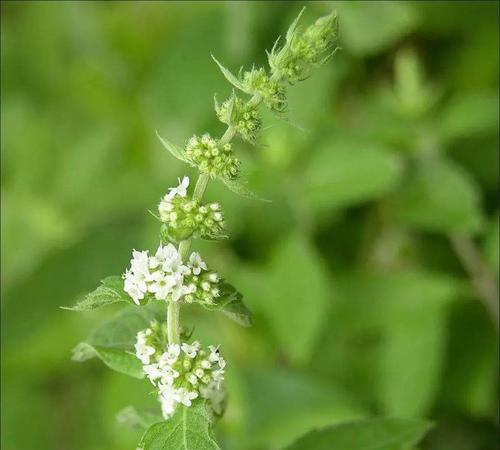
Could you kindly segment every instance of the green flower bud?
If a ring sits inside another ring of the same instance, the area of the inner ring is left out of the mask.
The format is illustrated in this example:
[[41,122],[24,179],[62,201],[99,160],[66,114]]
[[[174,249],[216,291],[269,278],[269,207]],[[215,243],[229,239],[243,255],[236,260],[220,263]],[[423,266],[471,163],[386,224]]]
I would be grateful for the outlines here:
[[206,239],[219,239],[225,237],[224,228],[224,219],[219,205],[215,203],[202,205],[199,201],[192,200],[189,196],[181,196],[177,195],[171,198],[167,195],[161,201],[158,207],[160,219],[163,223],[161,230],[161,236],[162,242],[178,242],[192,237]]
[[237,97],[233,91],[233,95],[220,106],[215,99],[215,108],[217,116],[221,122],[233,127],[240,136],[246,141],[254,144],[261,126],[261,121],[256,108]]
[[230,144],[226,144],[221,146],[207,134],[201,137],[197,136],[193,136],[188,142],[185,152],[186,159],[193,165],[197,167],[200,172],[208,174],[213,178],[234,179],[239,175],[239,170],[240,162],[234,155]]
[[273,111],[280,113],[285,111],[287,104],[285,87],[280,83],[272,79],[268,76],[263,68],[258,69],[253,69],[250,71],[246,71],[243,75],[242,84],[246,92],[259,95],[262,99],[265,105]]
[[269,64],[274,77],[288,81],[291,84],[309,77],[312,68],[321,66],[332,56],[336,49],[337,29],[337,16],[333,13],[319,19],[302,33],[297,26],[299,20],[302,13],[302,11],[289,29],[286,36],[286,41],[282,48],[278,49],[278,40],[268,55]]

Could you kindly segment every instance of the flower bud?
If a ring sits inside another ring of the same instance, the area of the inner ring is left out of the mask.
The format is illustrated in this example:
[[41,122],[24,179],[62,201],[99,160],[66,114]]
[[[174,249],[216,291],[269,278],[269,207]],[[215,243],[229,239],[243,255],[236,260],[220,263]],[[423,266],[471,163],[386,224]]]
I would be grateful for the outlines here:
[[208,174],[213,178],[234,179],[239,175],[239,170],[240,162],[234,155],[230,144],[226,144],[221,146],[207,134],[201,137],[197,136],[193,136],[188,142],[185,152],[185,155],[189,163],[199,168],[200,172]]

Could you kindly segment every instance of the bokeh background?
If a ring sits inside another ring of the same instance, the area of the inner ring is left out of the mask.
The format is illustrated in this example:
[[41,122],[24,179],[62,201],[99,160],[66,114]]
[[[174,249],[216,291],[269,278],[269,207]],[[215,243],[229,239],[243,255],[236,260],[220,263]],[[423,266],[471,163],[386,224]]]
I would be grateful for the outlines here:
[[[220,342],[228,362],[229,408],[216,430],[223,449],[277,449],[313,427],[374,415],[429,418],[437,424],[420,448],[432,450],[489,450],[497,448],[497,340],[491,304],[498,278],[498,191],[499,137],[498,2],[308,2],[305,23],[336,8],[340,19],[340,51],[308,80],[290,88],[290,107],[285,121],[265,114],[267,127],[257,148],[236,143],[251,187],[272,204],[239,198],[213,181],[205,198],[222,202],[232,238],[222,243],[195,242],[207,261],[242,291],[255,315],[255,326],[242,329],[222,316],[193,309],[182,312],[184,324],[196,324],[196,336],[206,342]],[[196,174],[168,155],[155,136],[155,130],[181,144],[194,133],[225,131],[213,113],[213,94],[222,99],[232,91],[209,56],[211,52],[235,72],[240,65],[265,64],[265,52],[303,6],[300,2],[5,2],[1,4],[2,290],[2,447],[6,450],[131,450],[142,434],[117,423],[114,414],[126,405],[155,405],[149,384],[109,371],[97,359],[82,363],[70,362],[71,350],[96,325],[121,308],[78,314],[58,309],[96,286],[103,277],[124,272],[132,248],[155,248],[159,225],[148,212],[181,174]]]

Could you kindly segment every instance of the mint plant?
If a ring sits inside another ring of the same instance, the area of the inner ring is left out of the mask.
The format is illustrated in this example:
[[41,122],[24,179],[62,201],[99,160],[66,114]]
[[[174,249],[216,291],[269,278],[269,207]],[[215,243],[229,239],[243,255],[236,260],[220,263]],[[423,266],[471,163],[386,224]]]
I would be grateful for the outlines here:
[[92,333],[87,340],[75,348],[73,358],[79,362],[96,356],[114,370],[138,378],[147,377],[151,382],[159,402],[158,412],[152,413],[128,408],[120,414],[121,420],[147,428],[138,447],[144,450],[157,449],[219,449],[212,436],[212,420],[223,413],[226,400],[224,381],[226,363],[218,346],[201,344],[187,333],[187,328],[181,325],[180,314],[182,305],[192,303],[213,311],[221,311],[243,326],[251,325],[251,314],[238,291],[207,265],[198,252],[190,252],[192,239],[221,239],[227,237],[222,209],[218,202],[203,203],[203,195],[210,180],[221,180],[229,189],[241,195],[254,196],[240,180],[240,162],[231,143],[234,137],[255,144],[262,126],[258,108],[263,105],[281,116],[287,111],[287,87],[307,78],[315,68],[325,63],[336,51],[337,19],[334,13],[319,19],[304,30],[297,27],[302,11],[289,28],[283,42],[278,39],[268,55],[269,68],[252,68],[234,75],[213,57],[226,79],[246,97],[238,97],[234,90],[229,98],[220,104],[215,99],[215,109],[218,119],[228,127],[219,139],[206,134],[191,137],[184,148],[158,136],[170,154],[200,171],[193,189],[189,178],[184,176],[175,187],[170,188],[158,205],[158,219],[160,223],[160,243],[154,252],[133,250],[130,265],[122,275],[105,278],[99,287],[69,310],[84,311],[119,302],[130,303],[130,307]]

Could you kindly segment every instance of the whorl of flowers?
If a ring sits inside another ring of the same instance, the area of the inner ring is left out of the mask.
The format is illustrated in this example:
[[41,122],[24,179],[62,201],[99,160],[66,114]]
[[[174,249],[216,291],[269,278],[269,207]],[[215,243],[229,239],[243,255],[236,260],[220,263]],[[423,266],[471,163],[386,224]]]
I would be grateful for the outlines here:
[[200,200],[195,200],[187,195],[187,188],[189,185],[189,177],[184,177],[177,188],[170,188],[168,193],[161,199],[158,209],[160,215],[160,219],[165,225],[162,231],[165,235],[163,240],[171,239],[177,242],[191,237],[207,239],[213,239],[224,237],[224,216],[218,203],[201,204]]
[[285,87],[278,81],[271,77],[269,77],[264,68],[254,69],[243,73],[242,82],[243,89],[248,93],[254,95],[258,95],[266,106],[274,112],[281,113],[285,111],[287,106],[286,91]]
[[288,30],[286,37],[286,41],[282,48],[278,49],[278,40],[271,51],[268,55],[269,64],[272,72],[280,79],[286,80],[291,84],[303,80],[309,76],[312,68],[318,67],[325,63],[333,54],[336,49],[337,31],[336,27],[337,19],[334,13],[319,19],[302,33],[297,26],[301,13]]
[[192,406],[192,401],[200,397],[207,400],[214,413],[218,415],[222,414],[225,397],[223,385],[226,362],[221,356],[217,347],[209,346],[204,350],[197,340],[191,343],[173,344],[168,344],[162,326],[153,321],[150,327],[138,333],[135,347],[136,355],[143,364],[143,370],[146,376],[158,390],[159,400],[161,404],[163,417],[167,419],[171,417],[179,403],[187,407]]
[[234,179],[238,177],[240,169],[240,161],[235,157],[230,143],[220,145],[215,139],[211,138],[209,134],[205,134],[200,137],[195,135],[189,139],[185,151],[185,156],[188,162],[196,166],[201,173],[208,174],[212,178],[220,177],[226,179]]
[[191,253],[188,262],[184,264],[176,248],[171,244],[164,246],[160,244],[154,256],[149,256],[148,251],[138,251],[134,250],[130,268],[124,273],[124,289],[138,306],[141,300],[150,293],[156,300],[169,300],[176,302],[183,300],[187,302],[198,301],[202,303],[212,303],[214,299],[220,295],[218,286],[219,276],[214,272],[208,271],[206,264],[196,252]]
[[254,143],[260,130],[262,123],[256,106],[251,105],[249,102],[245,102],[234,94],[220,105],[215,99],[215,108],[217,116],[220,121],[234,128],[239,135],[247,142]]

